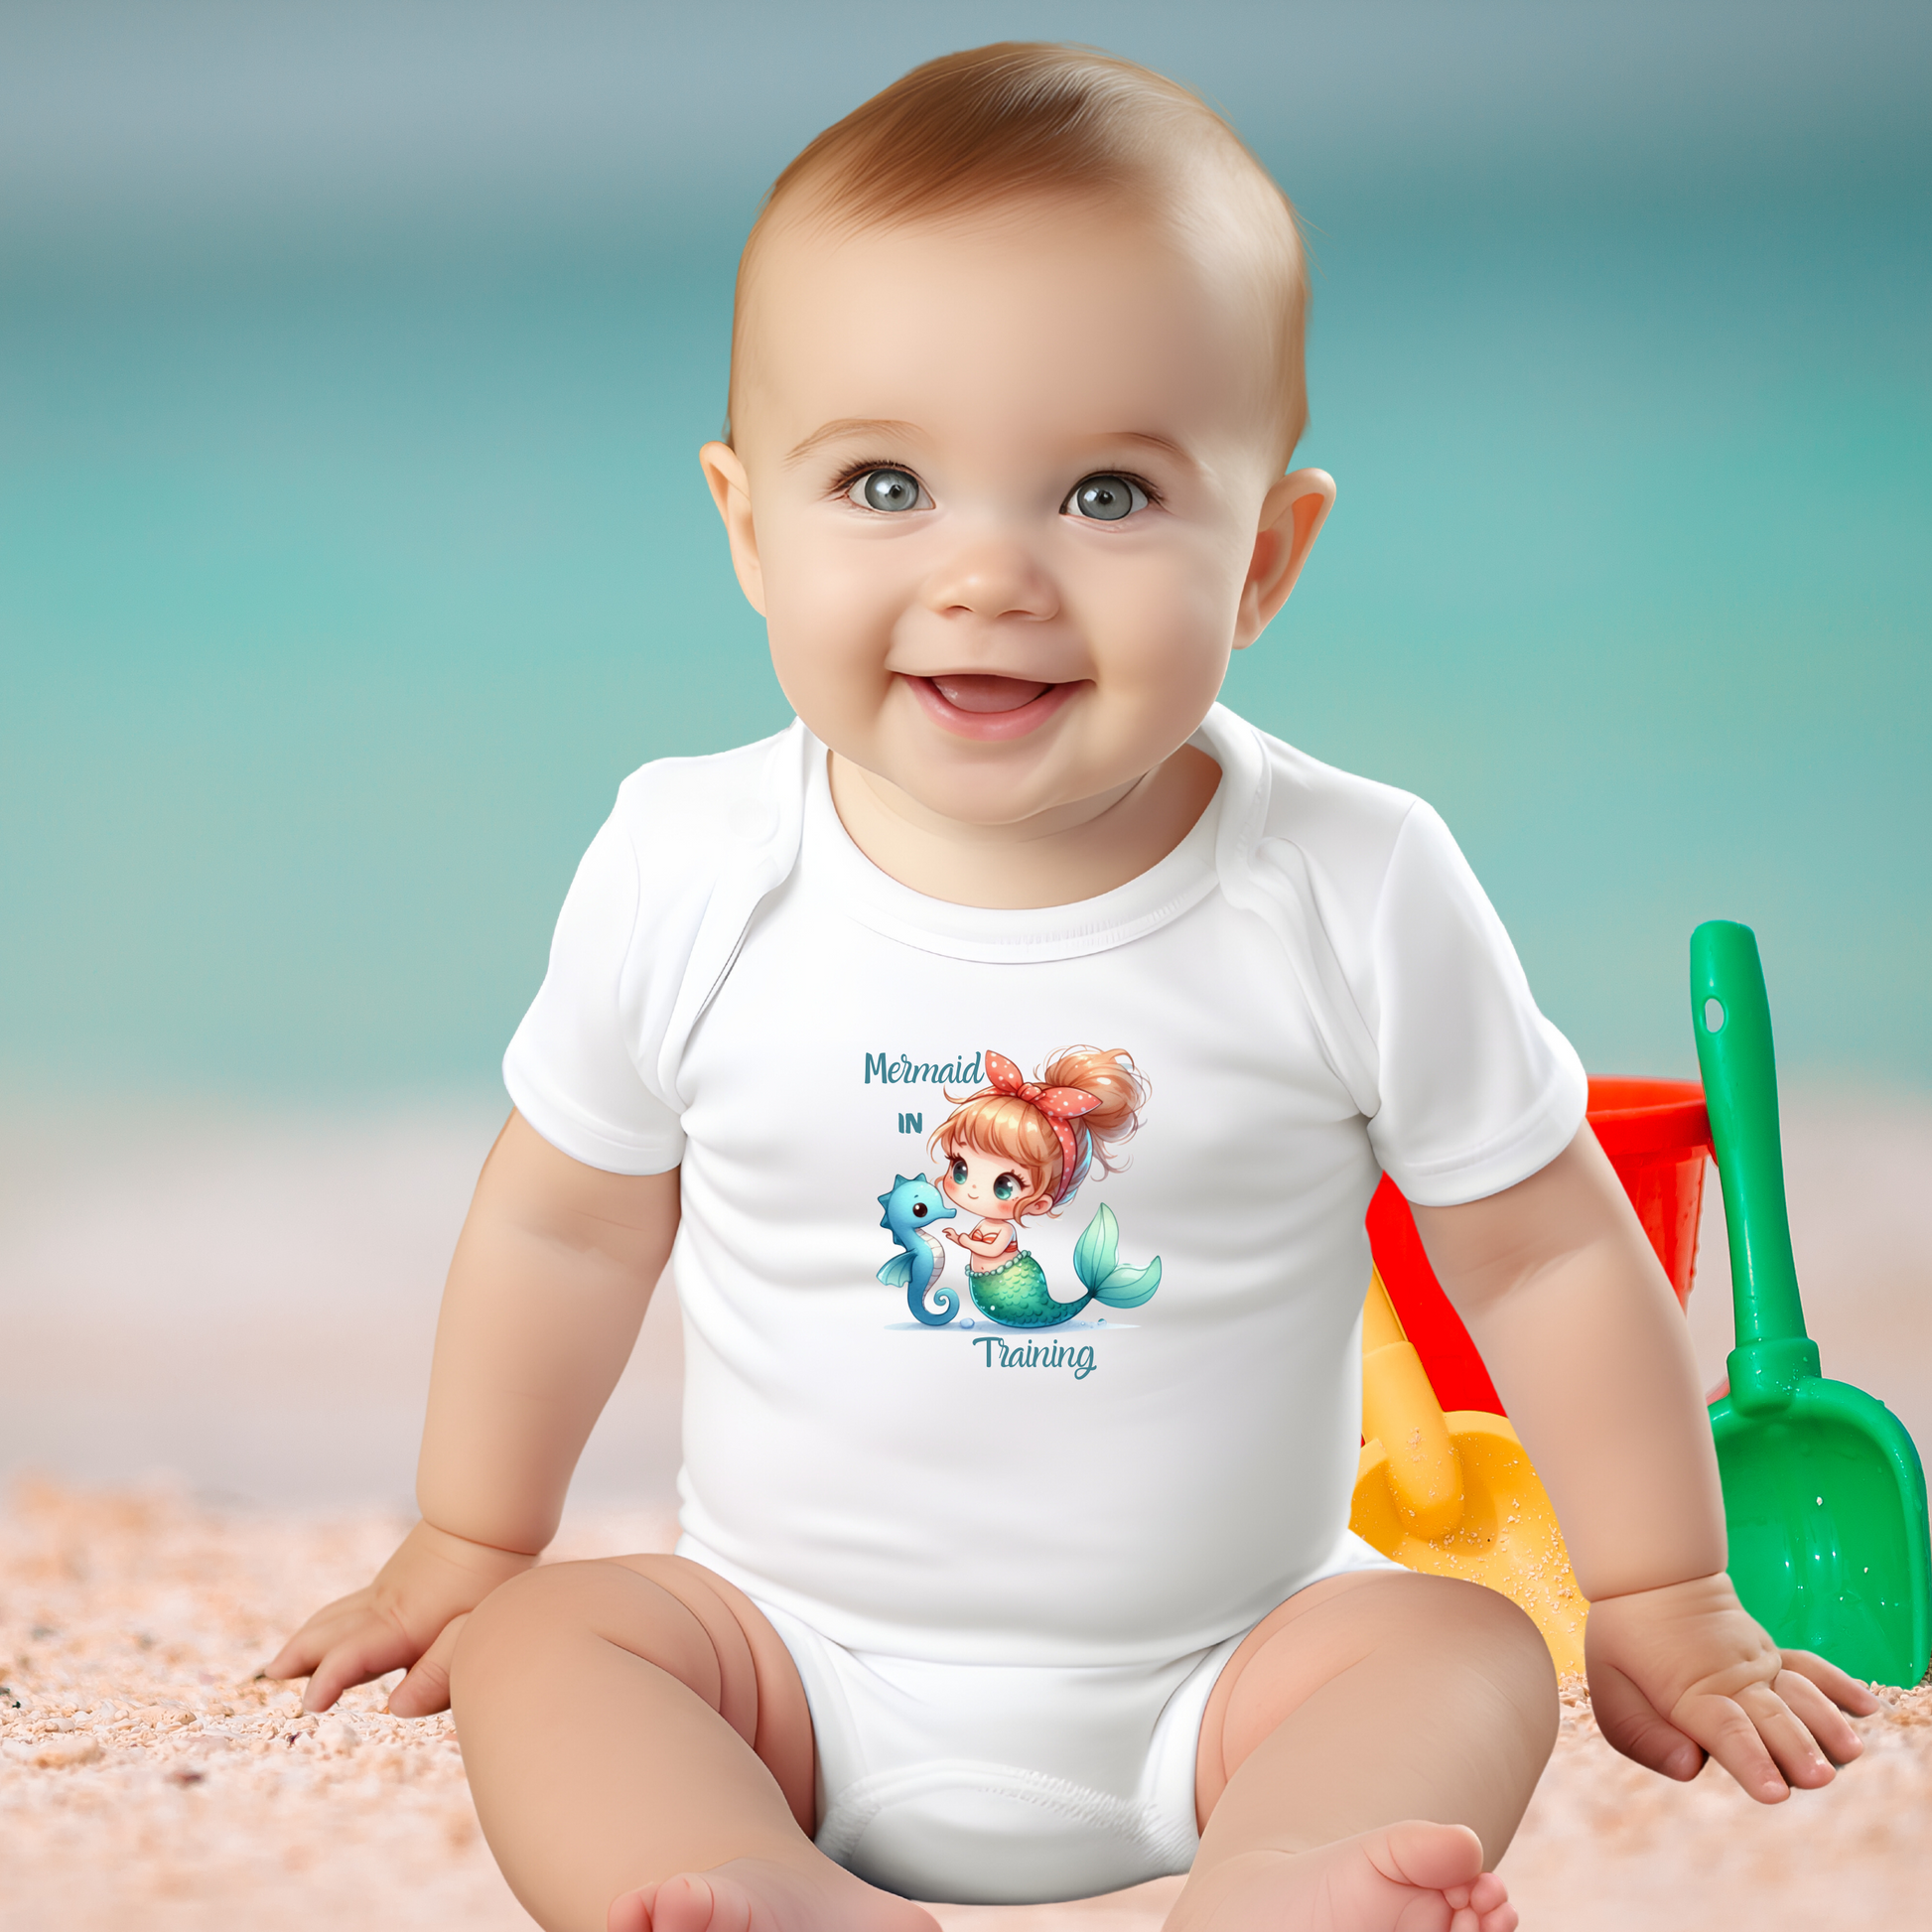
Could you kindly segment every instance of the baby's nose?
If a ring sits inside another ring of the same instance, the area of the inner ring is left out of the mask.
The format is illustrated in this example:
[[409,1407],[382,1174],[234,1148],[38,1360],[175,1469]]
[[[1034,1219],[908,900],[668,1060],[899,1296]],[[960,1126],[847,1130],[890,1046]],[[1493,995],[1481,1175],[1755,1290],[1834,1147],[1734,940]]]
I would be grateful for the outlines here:
[[990,531],[958,547],[933,574],[923,589],[927,608],[941,615],[966,614],[988,621],[1012,617],[1044,621],[1059,615],[1059,598],[1055,584],[1027,544]]

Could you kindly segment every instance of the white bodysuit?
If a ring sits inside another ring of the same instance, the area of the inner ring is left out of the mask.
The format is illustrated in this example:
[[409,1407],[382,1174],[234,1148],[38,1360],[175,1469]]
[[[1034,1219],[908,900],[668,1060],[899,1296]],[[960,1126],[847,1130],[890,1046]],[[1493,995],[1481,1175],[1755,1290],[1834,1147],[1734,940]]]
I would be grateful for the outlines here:
[[[616,1173],[681,1171],[682,1220],[673,1260],[687,1333],[681,1550],[742,1587],[769,1613],[800,1665],[820,1745],[822,1846],[870,1879],[918,1896],[996,1902],[1074,1896],[1185,1867],[1193,1853],[1193,1741],[1214,1673],[1249,1627],[1309,1582],[1376,1559],[1345,1528],[1359,1437],[1359,1316],[1370,1266],[1362,1216],[1381,1171],[1429,1205],[1486,1197],[1546,1166],[1583,1122],[1586,1080],[1574,1051],[1537,1011],[1505,932],[1438,816],[1413,796],[1322,766],[1216,706],[1194,740],[1224,774],[1200,823],[1150,873],[1090,901],[1034,910],[981,910],[922,897],[877,871],[849,841],[830,802],[824,749],[801,727],[737,753],[649,764],[628,779],[567,897],[544,984],[505,1056],[508,1091],[535,1131],[573,1158]],[[1029,1217],[1019,1240],[1044,1278],[1046,1325],[1016,1327],[974,1298],[962,1250],[930,1233],[944,1206],[929,1138],[1001,1053],[1028,1079],[1071,1045],[1126,1049],[1150,1090],[1120,1172],[1091,1174],[1054,1217]]]

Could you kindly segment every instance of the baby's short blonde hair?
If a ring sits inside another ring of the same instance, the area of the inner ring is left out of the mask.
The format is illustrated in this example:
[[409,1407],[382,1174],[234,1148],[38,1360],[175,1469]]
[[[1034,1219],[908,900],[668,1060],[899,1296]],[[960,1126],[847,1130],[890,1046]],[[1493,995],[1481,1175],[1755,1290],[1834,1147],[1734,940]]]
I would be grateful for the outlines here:
[[1274,367],[1283,468],[1307,425],[1304,348],[1309,290],[1305,250],[1293,207],[1224,118],[1184,87],[1133,63],[1089,48],[1008,41],[941,57],[914,69],[816,137],[780,174],[767,194],[740,260],[734,319],[732,391],[725,439],[737,414],[749,300],[761,250],[778,223],[798,219],[843,231],[970,216],[1009,204],[1059,197],[1122,204],[1165,216],[1183,228],[1211,226],[1236,239],[1264,321]]

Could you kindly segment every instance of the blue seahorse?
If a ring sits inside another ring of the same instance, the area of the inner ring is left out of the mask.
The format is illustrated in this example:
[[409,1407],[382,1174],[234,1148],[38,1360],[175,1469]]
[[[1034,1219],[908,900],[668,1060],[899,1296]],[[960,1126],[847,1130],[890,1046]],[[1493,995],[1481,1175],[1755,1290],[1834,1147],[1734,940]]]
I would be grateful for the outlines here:
[[986,1316],[1010,1327],[1031,1328],[1050,1327],[1070,1319],[1093,1301],[1116,1311],[1137,1308],[1152,1298],[1162,1281],[1161,1257],[1139,1267],[1118,1261],[1118,1223],[1111,1209],[1103,1203],[1074,1247],[1074,1271],[1086,1294],[1074,1301],[1055,1301],[1048,1291],[1043,1271],[1030,1253],[1020,1251],[985,1273],[968,1269],[968,1284],[975,1304]]
[[878,1198],[885,1211],[880,1224],[890,1232],[903,1252],[891,1258],[877,1271],[879,1280],[890,1287],[905,1287],[910,1313],[924,1325],[942,1325],[951,1320],[960,1307],[958,1298],[950,1289],[931,1294],[943,1271],[946,1253],[938,1237],[930,1231],[929,1223],[955,1217],[955,1211],[923,1176],[896,1176],[892,1189]]

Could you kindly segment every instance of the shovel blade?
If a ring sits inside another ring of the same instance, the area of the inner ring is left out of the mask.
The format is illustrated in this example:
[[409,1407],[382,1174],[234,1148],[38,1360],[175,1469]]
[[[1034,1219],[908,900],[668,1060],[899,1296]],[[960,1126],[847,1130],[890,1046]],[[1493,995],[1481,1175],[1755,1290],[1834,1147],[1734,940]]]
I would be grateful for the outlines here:
[[1922,1467],[1910,1436],[1880,1401],[1847,1384],[1806,1376],[1787,1408],[1772,1414],[1744,1415],[1726,1397],[1711,1408],[1729,1541],[1729,1573],[1742,1604],[1782,1647],[1816,1652],[1857,1678],[1909,1688],[1924,1675],[1932,1642],[1932,1556],[1928,1550],[1927,1495]]
[[1400,1506],[1385,1447],[1379,1440],[1365,1445],[1360,1459],[1349,1527],[1373,1547],[1411,1570],[1477,1583],[1511,1598],[1538,1625],[1560,1674],[1581,1673],[1585,1667],[1584,1638],[1587,1605],[1579,1588],[1553,1508],[1529,1458],[1505,1418],[1466,1410],[1445,1417],[1462,1476],[1462,1505],[1455,1525],[1444,1535],[1423,1536]]

